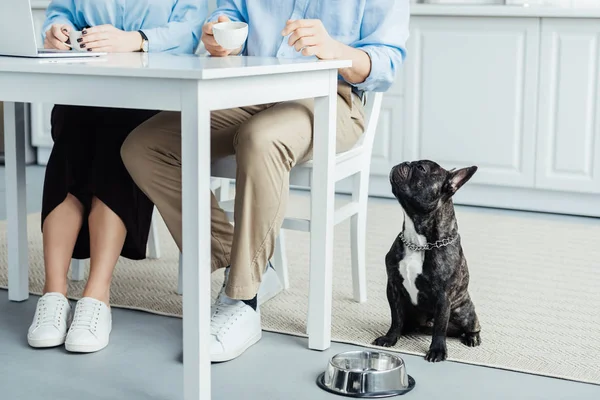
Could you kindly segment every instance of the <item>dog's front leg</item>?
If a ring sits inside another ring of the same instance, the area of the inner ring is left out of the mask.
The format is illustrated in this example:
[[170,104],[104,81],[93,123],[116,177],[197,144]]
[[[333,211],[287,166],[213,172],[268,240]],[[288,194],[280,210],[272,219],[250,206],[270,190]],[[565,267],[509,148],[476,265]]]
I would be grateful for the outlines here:
[[450,302],[447,295],[444,293],[437,301],[434,316],[434,321],[432,342],[430,348],[425,357],[426,360],[432,362],[437,362],[446,360],[447,356],[446,338],[448,325],[450,316]]
[[390,308],[392,322],[387,334],[376,339],[373,343],[374,345],[386,347],[390,347],[395,345],[402,332],[404,321],[404,314],[403,303],[400,298],[401,285],[394,279],[388,278],[387,291],[387,296]]

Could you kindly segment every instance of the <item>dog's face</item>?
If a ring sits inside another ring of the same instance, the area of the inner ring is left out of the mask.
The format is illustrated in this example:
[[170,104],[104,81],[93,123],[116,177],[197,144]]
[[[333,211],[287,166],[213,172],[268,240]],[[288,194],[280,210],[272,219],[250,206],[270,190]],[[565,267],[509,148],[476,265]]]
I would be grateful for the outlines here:
[[477,170],[476,166],[455,170],[448,171],[433,161],[422,160],[413,162],[405,162],[397,165],[391,170],[390,179],[393,193],[405,210],[417,214],[427,214],[436,210],[451,198],[473,175]]

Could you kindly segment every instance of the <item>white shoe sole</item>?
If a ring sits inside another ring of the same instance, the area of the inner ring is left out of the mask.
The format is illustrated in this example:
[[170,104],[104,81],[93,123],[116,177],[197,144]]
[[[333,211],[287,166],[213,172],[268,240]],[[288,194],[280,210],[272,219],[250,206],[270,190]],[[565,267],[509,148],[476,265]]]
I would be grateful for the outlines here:
[[34,348],[47,348],[60,346],[64,344],[66,339],[66,334],[65,336],[57,338],[45,339],[36,339],[30,338],[29,335],[27,339],[29,345]]
[[107,340],[107,342],[99,344],[89,345],[85,345],[73,344],[65,343],[65,349],[70,352],[79,353],[91,353],[99,351],[103,349],[107,346],[109,342]]
[[260,340],[262,336],[262,330],[258,332],[258,333],[251,337],[241,346],[232,351],[218,354],[214,355],[211,354],[211,362],[224,362],[232,360],[238,357],[242,354],[249,348]]

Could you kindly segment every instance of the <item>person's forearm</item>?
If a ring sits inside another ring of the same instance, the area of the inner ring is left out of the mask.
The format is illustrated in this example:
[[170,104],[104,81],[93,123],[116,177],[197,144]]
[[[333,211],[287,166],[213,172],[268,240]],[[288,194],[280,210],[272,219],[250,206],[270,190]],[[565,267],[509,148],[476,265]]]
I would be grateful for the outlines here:
[[352,84],[357,84],[362,83],[369,77],[371,70],[371,60],[368,54],[361,50],[340,43],[340,48],[338,54],[338,59],[352,60],[352,67],[340,69],[339,72],[342,77],[348,82]]

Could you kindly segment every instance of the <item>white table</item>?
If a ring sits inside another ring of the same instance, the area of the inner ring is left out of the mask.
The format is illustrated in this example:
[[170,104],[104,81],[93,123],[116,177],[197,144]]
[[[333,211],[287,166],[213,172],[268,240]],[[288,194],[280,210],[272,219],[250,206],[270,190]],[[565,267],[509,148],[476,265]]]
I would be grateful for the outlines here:
[[[14,102],[43,102],[61,104],[182,111],[183,246],[185,250],[183,273],[184,286],[183,305],[184,400],[210,399],[211,392],[209,349],[210,315],[210,205],[207,193],[210,186],[210,111],[250,105],[315,97],[313,186],[311,203],[313,231],[311,238],[310,312],[319,316],[317,326],[310,325],[309,348],[322,350],[330,346],[333,218],[334,194],[333,172],[335,148],[337,69],[352,65],[349,61],[285,60],[275,58],[233,57],[222,59],[202,57],[136,53],[111,55],[98,60],[82,62],[51,62],[39,60],[0,57],[0,100],[5,102],[5,139],[8,230],[9,300],[22,301],[28,299],[28,278],[24,138],[16,134],[14,119]],[[324,311],[321,301],[329,305]]]

